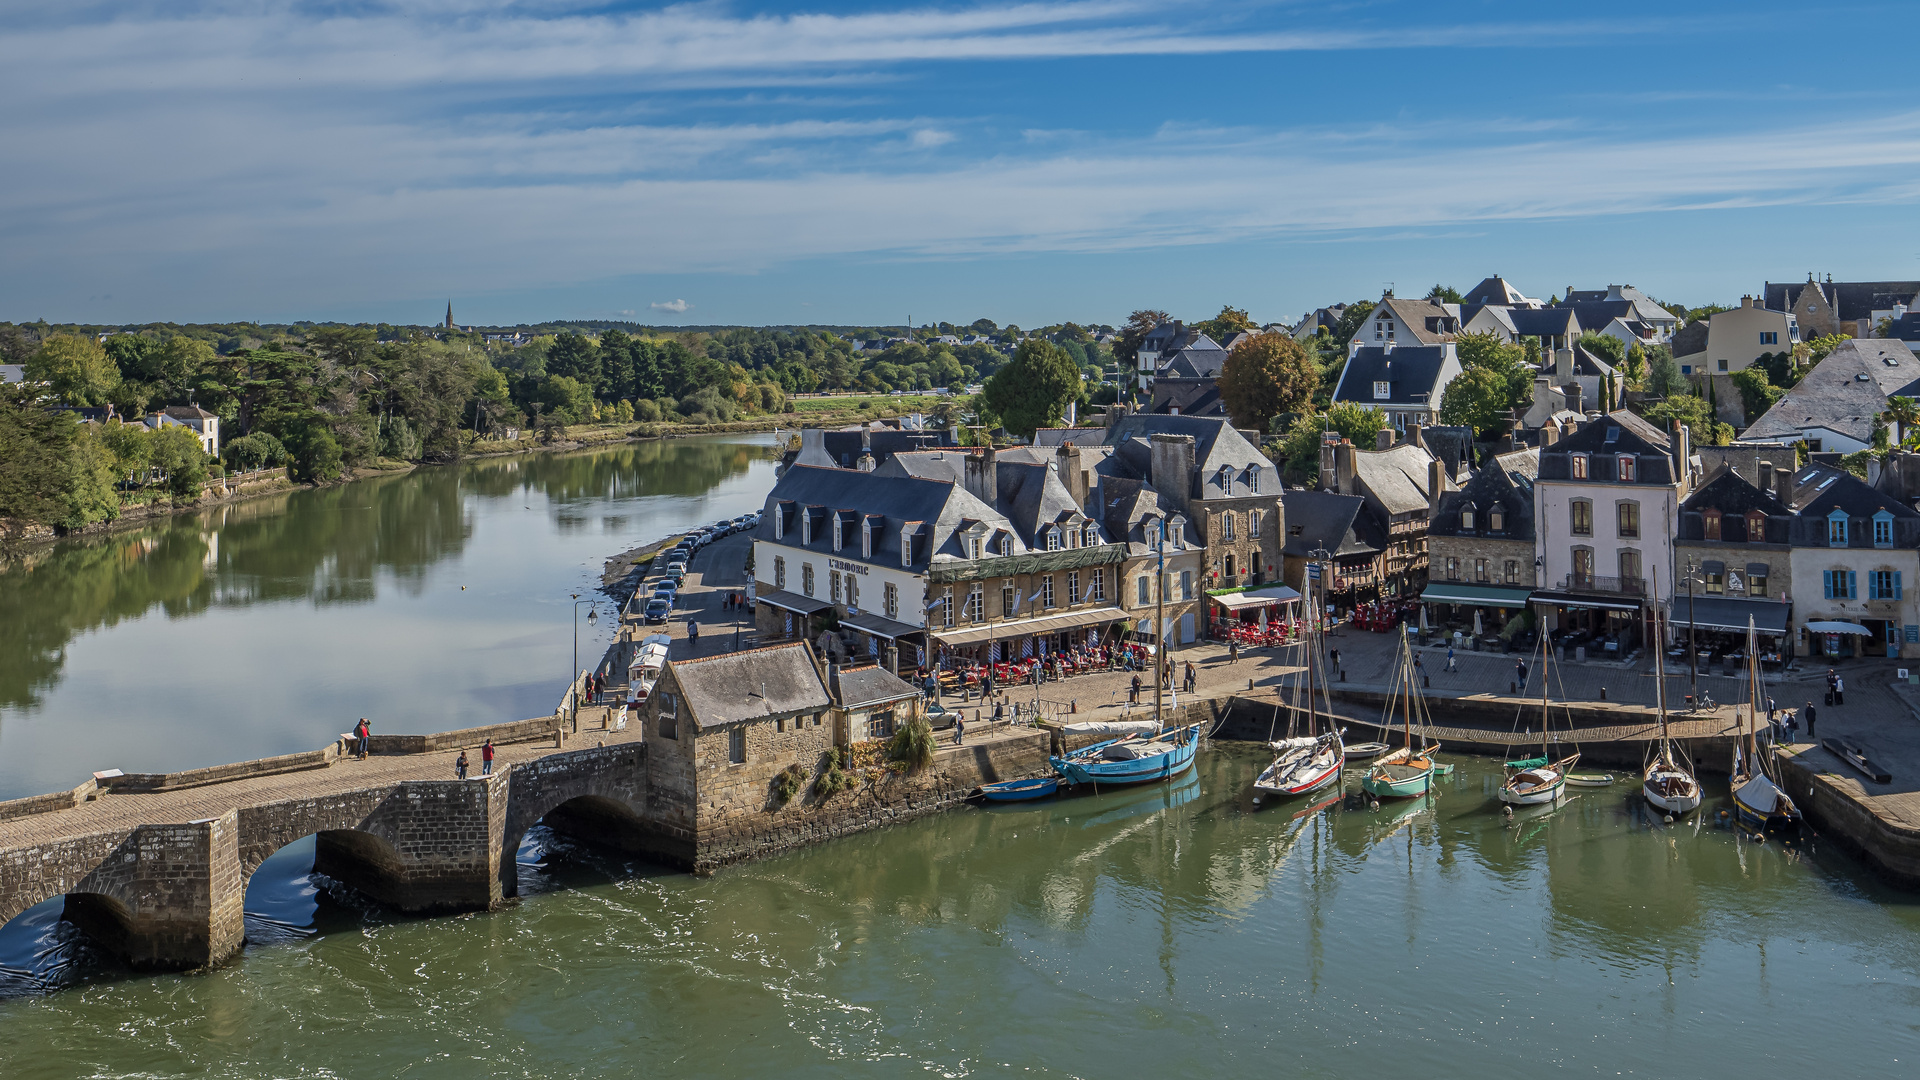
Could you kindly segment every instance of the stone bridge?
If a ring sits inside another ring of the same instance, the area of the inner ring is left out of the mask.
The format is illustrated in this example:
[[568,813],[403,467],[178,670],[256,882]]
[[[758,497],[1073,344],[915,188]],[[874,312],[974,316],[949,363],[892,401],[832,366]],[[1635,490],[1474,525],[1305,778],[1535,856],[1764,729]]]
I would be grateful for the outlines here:
[[[345,738],[321,750],[174,774],[102,773],[74,790],[0,803],[0,924],[45,900],[65,895],[65,917],[138,968],[193,968],[221,963],[239,951],[244,939],[243,904],[249,878],[273,852],[308,835],[316,836],[315,869],[399,910],[422,913],[490,909],[516,893],[516,851],[527,830],[539,822],[584,840],[686,864],[691,854],[648,827],[646,749],[634,731],[585,731],[569,735],[555,716],[429,736],[376,736],[365,762],[349,757]],[[490,737],[498,750],[494,776],[480,777],[478,747]],[[455,779],[454,761],[461,749],[469,750],[470,779]]]

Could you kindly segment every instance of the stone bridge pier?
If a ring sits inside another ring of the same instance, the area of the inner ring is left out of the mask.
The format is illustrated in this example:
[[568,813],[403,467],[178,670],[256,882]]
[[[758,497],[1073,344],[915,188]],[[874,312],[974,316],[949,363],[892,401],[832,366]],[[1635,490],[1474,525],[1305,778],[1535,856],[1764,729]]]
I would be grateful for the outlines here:
[[[243,914],[244,882],[237,854],[238,814],[230,811],[221,817],[184,824],[138,826],[104,851],[96,863],[82,856],[81,864],[94,863],[84,875],[69,870],[61,878],[78,877],[60,891],[66,892],[64,917],[137,968],[197,967],[222,961],[241,948],[244,936]],[[0,909],[8,919],[19,911]]]

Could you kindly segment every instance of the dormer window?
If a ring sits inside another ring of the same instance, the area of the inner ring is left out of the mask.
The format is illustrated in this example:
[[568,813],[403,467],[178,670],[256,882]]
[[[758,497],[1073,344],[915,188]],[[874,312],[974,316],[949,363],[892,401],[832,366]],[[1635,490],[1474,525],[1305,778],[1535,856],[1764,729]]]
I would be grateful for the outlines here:
[[1373,398],[1377,400],[1386,400],[1391,398],[1391,382],[1387,380],[1375,380],[1373,384]]
[[1848,546],[1848,519],[1844,511],[1836,508],[1828,517],[1829,524],[1828,539],[1829,546],[1840,547]]
[[843,550],[843,538],[842,519],[837,511],[831,518],[832,549],[837,552]]
[[1620,482],[1629,483],[1634,482],[1636,458],[1629,455],[1622,455],[1617,458],[1617,477]]
[[1750,543],[1765,543],[1766,515],[1757,509],[1746,514],[1746,523],[1747,531],[1745,539]]
[[1704,539],[1711,541],[1718,541],[1722,539],[1722,533],[1723,515],[1719,510],[1710,508],[1703,512]]
[[1475,511],[1472,505],[1468,504],[1461,511],[1461,522],[1460,526],[1462,530],[1472,530],[1475,526]]
[[1183,516],[1176,515],[1169,519],[1167,525],[1172,541],[1172,546],[1177,550],[1185,550],[1185,520]]
[[783,503],[775,504],[774,525],[775,539],[779,540],[784,538],[785,519],[791,504]]
[[1261,468],[1257,465],[1249,466],[1247,483],[1250,494],[1258,494],[1260,491],[1260,480]]
[[985,539],[979,535],[969,539],[969,558],[977,561],[985,556]]
[[910,567],[913,562],[913,546],[911,532],[903,528],[901,536],[901,566]]
[[1570,455],[1570,478],[1576,480],[1588,480],[1588,455],[1577,453]]
[[1883,509],[1875,513],[1872,520],[1873,540],[1875,548],[1889,548],[1893,546],[1893,519],[1891,513]]
[[1151,549],[1158,550],[1162,544],[1162,528],[1158,522],[1149,523],[1146,529],[1147,546]]
[[1100,542],[1099,534],[1095,525],[1090,522],[1083,527],[1082,546],[1086,547],[1097,546]]
[[1218,473],[1218,483],[1223,492],[1229,491],[1231,486],[1232,478],[1232,470],[1230,466],[1221,466]]
[[1051,551],[1061,550],[1062,545],[1062,539],[1060,530],[1056,525],[1046,529],[1046,550]]
[[1497,506],[1489,510],[1488,521],[1488,527],[1491,532],[1498,533],[1504,531],[1504,509]]
[[1013,554],[1013,539],[1010,533],[1002,533],[1000,537],[999,546],[999,553],[1003,556],[1009,556]]
[[873,539],[874,529],[872,520],[868,519],[863,522],[862,533],[862,558],[871,559],[873,554]]
[[802,545],[810,545],[813,539],[812,534],[812,527],[813,517],[811,508],[805,508],[802,512]]

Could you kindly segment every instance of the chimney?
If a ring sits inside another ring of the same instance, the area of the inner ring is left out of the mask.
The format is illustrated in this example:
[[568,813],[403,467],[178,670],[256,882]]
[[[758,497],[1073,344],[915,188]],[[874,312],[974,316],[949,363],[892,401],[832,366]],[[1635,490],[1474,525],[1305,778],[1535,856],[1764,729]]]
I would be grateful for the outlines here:
[[1071,428],[1077,425],[1077,400],[1068,403],[1064,416],[1064,426]]
[[1740,306],[1744,309],[1752,309],[1755,305],[1754,298],[1750,295],[1743,295]]
[[1395,430],[1389,425],[1376,433],[1376,450],[1383,451],[1393,448],[1395,440]]
[[1624,299],[1622,295],[1622,286],[1616,285],[1608,285],[1607,299],[1611,301],[1618,301]]
[[814,651],[812,642],[802,642],[802,643],[812,661],[817,674],[831,695],[833,691],[834,684],[830,677],[830,668],[826,659]]
[[1775,468],[1773,474],[1775,493],[1779,501],[1790,509],[1793,502],[1794,480],[1794,470],[1787,468]]
[[1883,471],[1882,462],[1878,456],[1869,457],[1867,481],[1870,486],[1878,489]]
[[1772,463],[1761,460],[1758,464],[1758,487],[1765,491],[1770,491],[1773,487],[1773,479],[1774,469]]
[[989,506],[997,504],[997,456],[995,448],[989,445],[982,448],[976,453],[967,454],[963,463],[963,488]]
[[1333,431],[1323,431],[1320,449],[1319,482],[1321,490],[1337,490],[1337,462],[1336,447],[1340,440],[1338,433]]
[[1422,425],[1415,421],[1408,424],[1406,434],[1408,444],[1425,450],[1424,440],[1422,432]]
[[1539,417],[1539,423],[1545,424],[1555,411],[1552,406],[1551,391],[1551,381],[1547,375],[1535,376],[1534,383],[1532,407],[1528,413]]
[[1672,449],[1674,457],[1675,476],[1680,482],[1683,497],[1689,485],[1688,480],[1691,459],[1690,428],[1676,420],[1672,421]]
[[1567,383],[1563,389],[1567,403],[1567,408],[1574,412],[1584,414],[1583,401],[1583,387],[1578,381]]
[[1195,454],[1195,443],[1192,436],[1155,433],[1151,436],[1150,482],[1156,491],[1172,500],[1190,519],[1193,515],[1190,510],[1194,482]]
[[1446,472],[1444,464],[1438,458],[1429,462],[1428,492],[1430,517],[1437,513],[1446,483]]
[[1561,383],[1565,383],[1573,378],[1573,353],[1571,348],[1555,349],[1554,356],[1554,367],[1555,379]]
[[1557,443],[1560,433],[1558,424],[1550,421],[1540,429],[1540,444],[1543,449],[1550,448]]
[[1337,491],[1342,494],[1354,494],[1355,463],[1353,446],[1350,441],[1343,439],[1335,446],[1335,459],[1337,483]]

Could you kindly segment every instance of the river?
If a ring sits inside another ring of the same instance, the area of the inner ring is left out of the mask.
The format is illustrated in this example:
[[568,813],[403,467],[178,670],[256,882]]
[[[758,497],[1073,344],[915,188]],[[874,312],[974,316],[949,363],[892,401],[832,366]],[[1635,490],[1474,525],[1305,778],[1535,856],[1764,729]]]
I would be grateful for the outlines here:
[[[1248,786],[1266,759],[1255,747],[1218,742],[1176,783],[1009,808],[959,810],[697,878],[575,847],[536,828],[521,850],[523,899],[499,911],[438,920],[394,916],[311,874],[310,841],[285,848],[257,872],[247,896],[249,946],[234,963],[204,975],[131,976],[98,956],[43,904],[0,931],[10,997],[0,999],[0,1077],[455,1077],[1036,1075],[1078,1077],[1641,1075],[1645,1076],[1899,1076],[1920,1056],[1920,910],[1830,847],[1745,844],[1706,821],[1669,826],[1647,816],[1623,784],[1503,821],[1493,797],[1498,765],[1467,757],[1431,798],[1381,809],[1252,803]],[[544,709],[567,664],[566,593],[590,580],[606,553],[687,523],[742,512],[771,482],[758,444],[724,440],[471,464],[288,498],[283,506],[53,550],[31,573],[64,573],[7,613],[62,625],[35,653],[7,652],[5,754],[16,792],[63,786],[106,755],[144,767],[193,765],[310,745],[378,701],[391,731]],[[230,663],[279,664],[286,636],[316,650],[282,678],[232,679]],[[140,685],[157,689],[130,718],[107,706]],[[180,728],[218,725],[220,738],[182,749]],[[306,536],[301,559],[272,555],[278,534]],[[332,523],[350,506],[379,507],[379,523]],[[200,641],[216,625],[219,648],[166,647],[169,633]],[[480,660],[444,655],[486,645]],[[328,673],[365,660],[368,673]],[[710,464],[693,476],[681,454]]]

